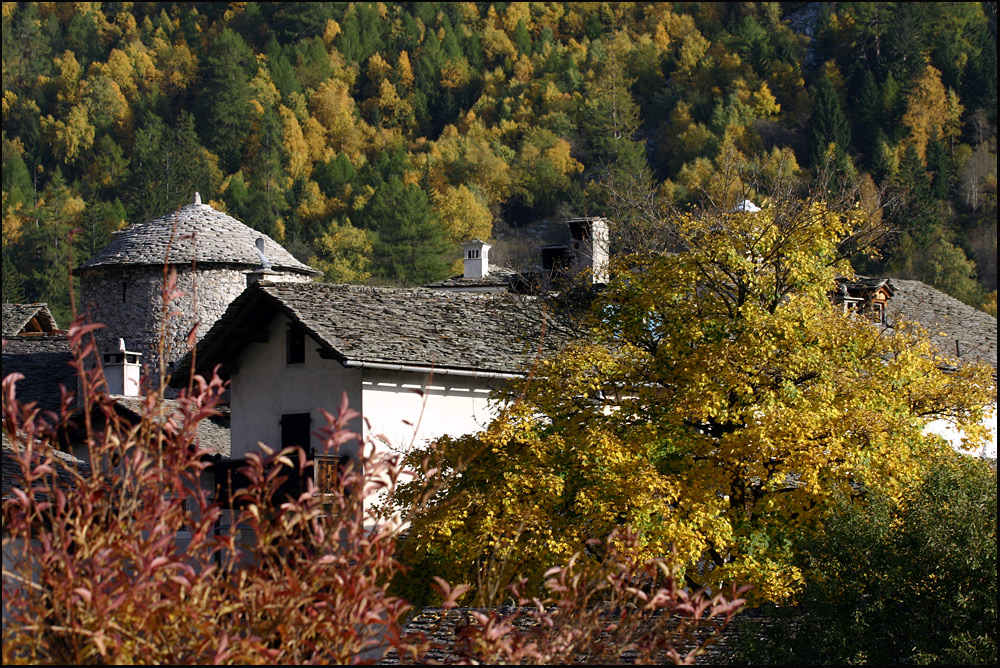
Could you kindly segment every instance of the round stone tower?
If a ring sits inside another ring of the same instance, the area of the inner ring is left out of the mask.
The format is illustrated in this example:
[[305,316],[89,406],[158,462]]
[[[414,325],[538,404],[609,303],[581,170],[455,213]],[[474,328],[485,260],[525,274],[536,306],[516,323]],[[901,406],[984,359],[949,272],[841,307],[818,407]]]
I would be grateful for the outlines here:
[[[129,350],[143,354],[141,359],[153,382],[158,381],[161,350],[169,374],[173,364],[188,352],[188,334],[197,323],[196,338],[200,339],[246,287],[251,274],[266,274],[268,280],[306,282],[322,273],[297,260],[275,241],[230,216],[202,203],[197,192],[193,203],[152,221],[135,224],[117,234],[111,243],[73,273],[81,279],[81,305],[92,322],[106,325],[95,332],[99,353],[116,350],[119,339],[124,339]],[[174,298],[165,310],[163,298],[165,279],[173,270],[177,276],[174,289],[186,293]]]

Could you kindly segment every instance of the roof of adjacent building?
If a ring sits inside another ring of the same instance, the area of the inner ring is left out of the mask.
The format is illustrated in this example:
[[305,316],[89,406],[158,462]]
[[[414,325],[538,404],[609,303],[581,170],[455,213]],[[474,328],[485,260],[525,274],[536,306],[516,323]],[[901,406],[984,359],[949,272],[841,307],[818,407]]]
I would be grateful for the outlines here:
[[[231,450],[231,440],[230,417],[227,407],[215,407],[220,413],[201,420],[198,424],[195,443],[199,447],[213,455],[219,455],[224,458],[229,458]],[[139,421],[146,412],[146,400],[142,397],[113,396],[115,406],[119,414],[125,414],[131,421]],[[163,420],[175,416],[179,422],[182,417],[181,412],[181,402],[171,399],[162,399],[163,413]]]
[[[51,455],[55,479],[52,481],[55,487],[65,490],[75,487],[76,475],[89,476],[92,470],[86,462],[46,445],[33,447],[33,462],[37,465],[44,456]],[[18,441],[28,438],[19,432],[16,440],[12,442],[4,428],[2,434],[2,498],[6,499],[15,487],[23,489],[24,476],[21,464],[18,459],[24,452],[24,444]]]
[[11,303],[2,303],[2,333],[4,337],[33,333],[50,334],[58,329],[54,318],[45,303],[17,304]]
[[[263,331],[278,312],[298,324],[319,343],[322,355],[342,362],[385,364],[492,373],[525,373],[535,359],[540,345],[545,353],[557,350],[570,337],[570,330],[542,298],[504,293],[447,292],[422,288],[386,288],[317,283],[257,283],[238,297],[197,346],[198,373],[208,375],[216,364],[234,361],[253,337],[248,332]],[[190,356],[179,363],[171,384],[178,386],[186,382],[190,363]]]
[[463,275],[457,275],[423,286],[434,289],[467,290],[478,288],[505,289],[510,288],[520,275],[516,270],[491,264],[486,277],[467,278]]
[[77,385],[77,371],[71,364],[74,356],[67,336],[37,336],[23,335],[4,338],[2,354],[2,372],[4,376],[16,372],[25,376],[15,384],[15,396],[21,403],[36,402],[42,410],[58,411],[62,401],[62,388],[75,392]]
[[965,360],[981,361],[997,367],[997,319],[919,281],[890,278],[895,293],[886,305],[886,322],[890,325],[903,320],[915,322],[925,328],[931,340],[943,354]]
[[[504,606],[491,608],[460,607],[447,610],[430,606],[414,613],[402,628],[404,638],[418,640],[422,637],[428,644],[426,653],[416,658],[418,663],[437,664],[477,663],[478,653],[475,646],[464,637],[463,629],[480,626],[477,617],[481,615],[510,623],[523,638],[534,639],[535,632],[543,637],[554,629],[541,627],[534,615],[538,608]],[[757,609],[740,612],[740,625],[731,622],[726,633],[716,636],[694,659],[695,665],[715,665],[732,663],[739,648],[742,634],[759,634],[773,632],[774,619]],[[635,663],[639,656],[636,646],[600,644],[594,638],[588,655],[570,648],[576,655],[564,657],[567,664],[599,665],[609,662]],[[632,639],[659,629],[669,630],[679,623],[679,616],[661,615],[640,615],[625,622],[629,627],[635,623]],[[683,655],[694,649],[694,640],[704,644],[716,629],[712,624],[692,629],[692,634],[675,634],[673,646]],[[390,648],[376,665],[399,665],[412,661],[402,661],[397,651]],[[620,610],[605,608],[607,615],[601,624],[621,623]],[[663,650],[657,658],[656,664],[671,662]],[[558,610],[551,613],[557,624],[560,617]],[[581,639],[580,647],[586,647],[586,639]],[[605,635],[604,640],[612,640],[611,636]]]
[[262,265],[255,245],[256,239],[263,239],[264,252],[275,271],[288,271],[317,277],[323,273],[297,260],[278,243],[266,235],[253,229],[236,219],[196,200],[197,203],[184,206],[173,212],[148,222],[134,224],[116,235],[112,242],[73,273],[80,273],[95,267],[130,265],[145,265],[162,266],[169,253],[169,264],[234,264],[255,267]]
[[838,283],[853,296],[865,296],[875,292],[880,288],[884,287],[889,291],[890,295],[893,294],[896,288],[891,280],[887,278],[874,277],[856,276],[854,280],[851,280],[841,277],[837,279]]

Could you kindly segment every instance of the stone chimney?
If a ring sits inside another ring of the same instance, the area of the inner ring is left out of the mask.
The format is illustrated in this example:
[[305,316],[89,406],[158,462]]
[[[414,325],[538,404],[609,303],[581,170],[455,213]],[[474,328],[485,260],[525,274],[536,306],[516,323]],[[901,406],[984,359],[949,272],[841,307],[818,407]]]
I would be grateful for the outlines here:
[[464,273],[463,277],[466,279],[480,279],[486,277],[489,272],[488,252],[492,245],[475,238],[474,240],[461,244],[464,252]]
[[570,250],[573,260],[572,272],[578,274],[584,271],[589,271],[589,279],[592,284],[606,284],[609,279],[609,221],[603,217],[573,218],[566,222],[569,226],[571,239]]
[[140,380],[141,366],[139,360],[141,353],[127,351],[124,339],[119,339],[118,352],[103,354],[103,367],[107,384],[108,394],[132,397],[140,396]]

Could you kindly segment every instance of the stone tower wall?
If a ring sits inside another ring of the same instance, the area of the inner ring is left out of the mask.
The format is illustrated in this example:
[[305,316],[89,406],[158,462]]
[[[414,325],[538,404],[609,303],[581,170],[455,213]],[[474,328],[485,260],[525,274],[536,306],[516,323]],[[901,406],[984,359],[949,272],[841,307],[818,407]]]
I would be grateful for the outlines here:
[[[118,339],[123,337],[129,350],[142,353],[141,360],[154,384],[158,379],[161,323],[163,319],[163,268],[149,265],[119,265],[111,267],[92,267],[81,276],[81,304],[88,314],[90,321],[107,325],[95,332],[99,353],[117,350]],[[249,266],[214,264],[193,270],[179,265],[176,289],[186,292],[171,303],[171,311],[179,313],[168,318],[163,341],[168,373],[173,364],[187,353],[187,334],[198,321],[197,339],[203,337],[232,301],[246,288]],[[295,273],[281,274],[281,280],[303,282],[311,280],[308,276]]]

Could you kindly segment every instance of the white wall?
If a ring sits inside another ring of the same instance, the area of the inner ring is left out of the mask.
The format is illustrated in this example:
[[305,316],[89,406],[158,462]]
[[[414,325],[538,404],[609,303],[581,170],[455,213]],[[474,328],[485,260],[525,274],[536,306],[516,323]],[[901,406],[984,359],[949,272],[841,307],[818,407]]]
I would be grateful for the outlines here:
[[438,374],[387,371],[366,369],[362,380],[364,415],[369,424],[367,434],[386,442],[396,451],[408,450],[411,445],[421,445],[442,435],[459,435],[477,432],[485,428],[494,416],[490,411],[488,403],[490,392],[502,384],[502,380]]
[[[276,448],[281,444],[281,414],[311,412],[313,432],[325,424],[319,408],[335,412],[341,401],[342,392],[347,391],[351,408],[363,413],[364,435],[385,437],[377,439],[398,453],[444,434],[459,435],[480,431],[493,419],[488,404],[490,392],[506,381],[462,376],[351,368],[346,368],[336,361],[321,359],[316,351],[319,344],[307,336],[305,363],[288,366],[285,361],[285,331],[287,319],[280,315],[268,325],[269,342],[248,345],[238,360],[238,372],[231,377],[232,459],[240,459],[256,449],[258,440]],[[353,429],[362,430],[362,421],[358,421]],[[321,445],[314,435],[313,446],[317,448]]]
[[[276,449],[281,445],[281,415],[310,412],[312,419],[311,428],[313,432],[325,426],[327,422],[320,412],[321,408],[335,414],[341,403],[343,391],[347,391],[350,407],[359,412],[363,411],[360,370],[344,368],[338,361],[321,359],[316,351],[320,344],[306,335],[305,363],[286,365],[285,331],[288,319],[278,315],[268,324],[269,342],[249,344],[237,360],[238,372],[232,376],[230,394],[232,459],[243,459],[249,451],[258,451],[257,443],[262,442]],[[343,454],[356,455],[357,443],[347,443]],[[321,452],[321,441],[313,434],[312,444],[316,452]],[[361,421],[357,420],[351,428],[361,430]]]
[[995,404],[982,422],[992,432],[988,443],[976,451],[972,451],[962,448],[962,439],[964,434],[956,429],[953,424],[945,420],[936,420],[927,425],[926,431],[943,436],[951,446],[960,452],[974,456],[997,459],[997,408]]

